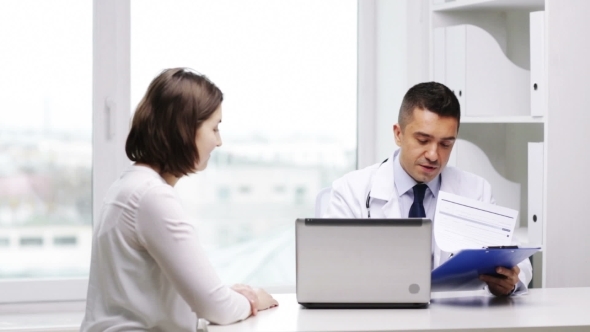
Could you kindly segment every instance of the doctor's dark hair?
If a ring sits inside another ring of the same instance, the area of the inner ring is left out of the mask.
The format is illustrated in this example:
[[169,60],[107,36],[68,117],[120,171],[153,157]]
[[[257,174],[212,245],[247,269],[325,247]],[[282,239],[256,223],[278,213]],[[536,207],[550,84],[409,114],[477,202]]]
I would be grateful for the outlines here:
[[407,91],[403,99],[398,118],[398,123],[403,130],[407,124],[413,120],[413,112],[416,108],[429,111],[435,113],[441,117],[450,117],[456,119],[459,127],[460,119],[460,105],[458,100],[454,93],[447,87],[441,83],[433,82],[426,82],[415,85]]
[[126,141],[125,150],[128,158],[133,161],[159,168],[161,174],[169,173],[177,177],[195,172],[195,164],[199,162],[199,156],[196,144],[196,134],[201,125],[217,110],[223,100],[223,93],[206,77],[186,68],[173,68],[162,71],[150,84],[146,93],[138,105],[133,117],[131,128]]

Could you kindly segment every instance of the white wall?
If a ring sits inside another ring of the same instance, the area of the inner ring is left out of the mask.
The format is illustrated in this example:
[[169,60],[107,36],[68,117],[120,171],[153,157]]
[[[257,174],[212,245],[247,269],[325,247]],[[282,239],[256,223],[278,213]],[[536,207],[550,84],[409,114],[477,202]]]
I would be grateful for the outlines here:
[[381,161],[390,156],[395,146],[392,129],[397,120],[400,105],[406,91],[414,84],[428,80],[428,42],[429,34],[428,12],[429,0],[359,0],[359,160],[358,164],[359,168]]
[[590,40],[587,35],[590,28],[588,17],[590,13],[590,0],[546,0],[546,10],[548,50],[548,118],[546,134],[547,145],[546,196],[545,263],[545,287],[567,287],[590,286],[590,268],[588,256],[590,252],[590,227],[588,191],[590,190],[590,178],[587,171],[590,164],[589,144],[590,140],[590,113],[588,109],[590,102],[589,84],[590,72]]
[[407,2],[403,0],[382,0],[377,2],[377,29],[376,34],[378,42],[377,47],[377,66],[376,125],[375,129],[376,137],[376,162],[380,162],[391,154],[394,145],[392,126],[397,120],[398,111],[406,86],[408,72],[406,67],[407,57],[407,38],[406,19],[405,15],[407,6]]

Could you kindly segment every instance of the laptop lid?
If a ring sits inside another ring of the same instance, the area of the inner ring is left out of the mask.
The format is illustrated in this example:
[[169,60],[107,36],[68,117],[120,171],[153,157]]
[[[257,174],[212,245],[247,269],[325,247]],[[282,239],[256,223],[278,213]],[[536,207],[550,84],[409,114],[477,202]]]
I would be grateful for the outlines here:
[[425,306],[430,302],[431,269],[432,225],[430,219],[335,219],[307,218],[296,220],[296,289],[298,302],[307,307],[327,308],[382,307],[418,307]]

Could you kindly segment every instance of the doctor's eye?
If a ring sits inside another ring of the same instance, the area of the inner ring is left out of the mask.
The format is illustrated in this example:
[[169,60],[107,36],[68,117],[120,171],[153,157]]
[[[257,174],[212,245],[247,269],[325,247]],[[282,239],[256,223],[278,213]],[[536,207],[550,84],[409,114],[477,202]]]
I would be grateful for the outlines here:
[[448,148],[452,148],[452,147],[454,143],[455,142],[443,141],[445,142],[441,142],[440,144],[443,148],[448,149]]

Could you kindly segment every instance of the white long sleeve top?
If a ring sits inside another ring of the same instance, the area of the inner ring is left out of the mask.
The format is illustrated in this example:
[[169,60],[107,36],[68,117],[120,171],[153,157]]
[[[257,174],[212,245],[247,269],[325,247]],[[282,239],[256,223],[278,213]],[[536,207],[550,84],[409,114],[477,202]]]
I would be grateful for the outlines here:
[[85,316],[80,331],[94,332],[142,330],[157,331],[196,331],[197,316],[219,324],[227,324],[248,318],[251,309],[248,300],[222,283],[209,261],[175,191],[157,172],[147,167],[132,165],[109,189],[103,203],[99,218],[94,225],[92,252],[88,291]]

